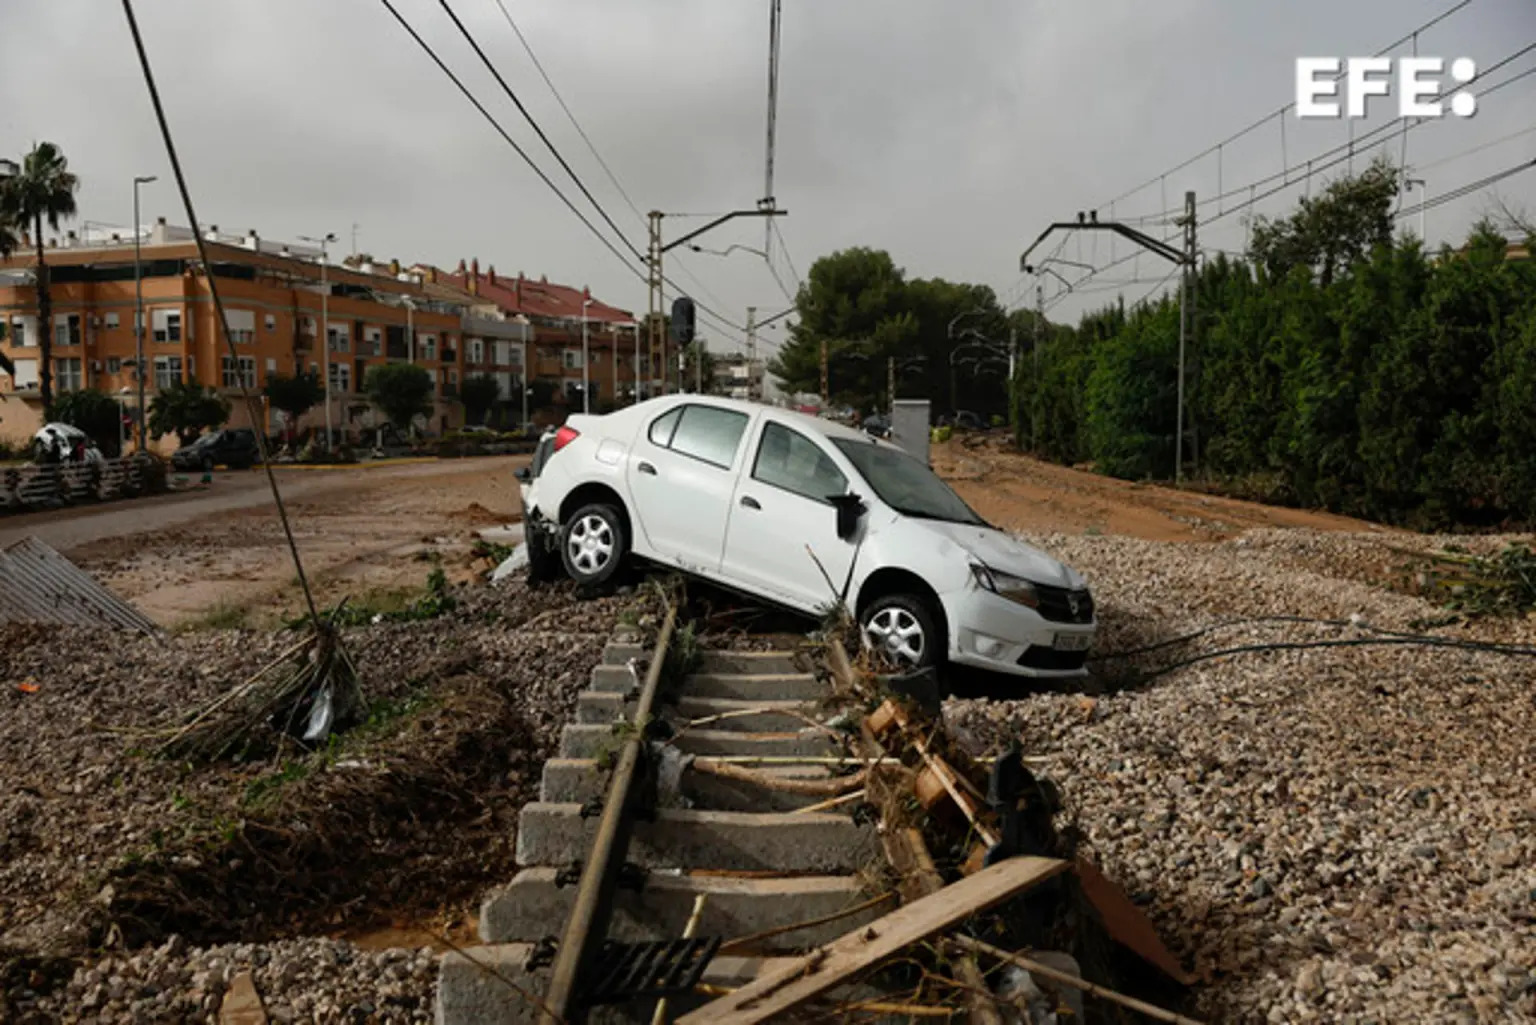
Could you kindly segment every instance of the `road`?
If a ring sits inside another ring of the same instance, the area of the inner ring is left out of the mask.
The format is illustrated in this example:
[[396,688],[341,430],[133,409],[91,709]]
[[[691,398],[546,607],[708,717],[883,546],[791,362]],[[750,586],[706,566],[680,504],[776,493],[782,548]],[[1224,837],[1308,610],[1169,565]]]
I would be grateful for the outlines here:
[[[25,514],[0,519],[0,548],[32,535],[64,553],[99,541],[149,533],[208,519],[217,514],[241,513],[272,508],[272,498],[265,472],[258,470],[218,473],[212,486],[123,502]],[[455,474],[464,467],[461,463],[436,461],[329,468],[277,468],[277,479],[285,504],[321,502],[396,482],[405,483]],[[506,463],[510,468],[521,464],[516,459]]]

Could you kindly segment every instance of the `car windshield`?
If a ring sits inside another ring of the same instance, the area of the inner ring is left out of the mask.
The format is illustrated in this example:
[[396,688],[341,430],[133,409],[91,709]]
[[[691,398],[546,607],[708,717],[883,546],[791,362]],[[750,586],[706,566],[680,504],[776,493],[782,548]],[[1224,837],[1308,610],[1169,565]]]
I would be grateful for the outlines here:
[[928,467],[902,450],[872,442],[833,437],[832,442],[851,462],[881,500],[903,515],[961,523],[985,525],[984,521]]
[[205,434],[198,438],[190,447],[195,448],[209,447],[217,443],[221,436],[220,432]]

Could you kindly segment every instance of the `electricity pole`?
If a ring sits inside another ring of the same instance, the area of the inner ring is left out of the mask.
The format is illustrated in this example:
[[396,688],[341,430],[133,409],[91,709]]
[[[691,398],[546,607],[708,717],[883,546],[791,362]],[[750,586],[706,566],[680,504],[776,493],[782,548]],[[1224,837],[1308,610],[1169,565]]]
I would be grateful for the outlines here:
[[327,275],[327,244],[336,241],[335,233],[326,233],[322,238],[299,236],[301,240],[318,244],[320,248],[320,275],[322,304],[320,334],[322,341],[322,364],[324,369],[325,449],[329,453],[332,449],[332,409],[331,380],[332,372],[329,325],[328,320],[328,301],[330,293]]
[[1185,198],[1184,235],[1184,271],[1181,284],[1180,327],[1178,358],[1177,402],[1175,486],[1182,483],[1184,459],[1183,436],[1185,413],[1185,375],[1186,347],[1191,325],[1195,318],[1194,301],[1194,274],[1196,247],[1195,193],[1187,190]]
[[748,306],[746,317],[747,388],[748,400],[758,400],[754,374],[756,363],[756,324],[755,319],[756,307]]
[[[768,218],[787,215],[788,211],[773,208],[770,200],[763,200],[758,209],[731,211],[713,219],[703,226],[668,243],[662,241],[662,218],[667,215],[660,211],[651,211],[648,217],[649,251],[646,259],[648,270],[648,306],[650,325],[650,343],[653,360],[660,354],[660,378],[664,394],[671,368],[666,361],[666,334],[662,316],[662,291],[665,283],[662,260],[665,253],[702,235],[726,222],[739,217],[761,217]],[[680,393],[683,388],[683,367],[679,359],[677,389]]]
[[147,370],[144,345],[141,246],[141,229],[139,195],[139,185],[155,182],[156,176],[136,176],[133,180],[134,215],[135,279],[135,359],[137,370],[137,422],[139,451],[147,450],[148,445],[145,416],[146,390],[146,374]]
[[829,379],[828,356],[828,344],[824,337],[820,343],[820,376],[821,400],[824,411],[829,404]]
[[[663,268],[662,263],[661,220],[664,215],[659,211],[652,210],[648,216],[649,243],[648,268],[648,307],[647,326],[649,359],[651,368],[660,368],[660,375],[664,383],[666,375],[665,350],[665,336],[661,306]],[[637,358],[636,375],[638,402],[640,397],[640,365]]]

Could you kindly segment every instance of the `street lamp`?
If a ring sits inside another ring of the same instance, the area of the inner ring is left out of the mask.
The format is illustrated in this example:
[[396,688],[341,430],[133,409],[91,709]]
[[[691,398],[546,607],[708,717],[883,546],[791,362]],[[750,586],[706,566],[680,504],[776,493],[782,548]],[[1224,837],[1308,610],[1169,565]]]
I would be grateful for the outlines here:
[[588,310],[595,300],[589,297],[582,302],[582,377],[583,413],[590,413],[589,340],[588,327],[589,323]]
[[135,269],[135,363],[137,371],[138,405],[136,413],[138,432],[138,446],[141,451],[147,449],[147,438],[145,420],[146,365],[144,348],[141,250],[141,228],[139,194],[139,186],[157,181],[157,176],[134,176],[133,181]]
[[332,449],[332,414],[331,383],[330,336],[328,320],[328,301],[330,293],[327,276],[327,244],[336,241],[335,233],[327,233],[320,239],[299,235],[300,240],[318,244],[321,250],[320,261],[322,298],[321,334],[324,341],[322,360],[324,375],[325,437],[325,448],[328,453]]
[[1419,187],[1422,195],[1419,213],[1420,224],[1419,229],[1421,244],[1427,251],[1428,245],[1425,224],[1425,215],[1428,201],[1427,192],[1427,183],[1424,179],[1416,178],[1408,178],[1405,183],[1406,187],[1410,189],[1415,186]]

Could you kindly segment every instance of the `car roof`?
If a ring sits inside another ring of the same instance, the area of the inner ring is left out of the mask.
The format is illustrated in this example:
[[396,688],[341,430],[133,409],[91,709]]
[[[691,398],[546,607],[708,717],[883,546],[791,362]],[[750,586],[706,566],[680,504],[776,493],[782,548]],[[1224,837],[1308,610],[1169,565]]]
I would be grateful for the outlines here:
[[717,396],[693,394],[682,394],[657,397],[623,409],[620,413],[635,411],[637,415],[646,416],[653,411],[657,414],[674,406],[688,403],[701,404],[738,411],[748,415],[763,413],[770,419],[808,431],[815,431],[829,438],[843,438],[868,443],[872,440],[866,432],[826,419],[768,404]]

